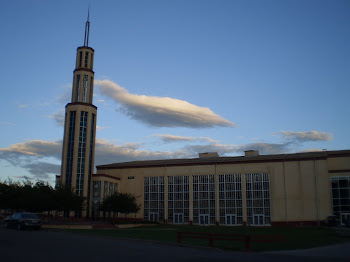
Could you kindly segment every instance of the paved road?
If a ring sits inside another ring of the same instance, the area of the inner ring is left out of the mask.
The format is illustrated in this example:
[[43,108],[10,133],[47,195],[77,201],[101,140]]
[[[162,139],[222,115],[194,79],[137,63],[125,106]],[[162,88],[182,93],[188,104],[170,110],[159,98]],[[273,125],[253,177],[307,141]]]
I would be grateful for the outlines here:
[[348,243],[345,243],[333,245],[322,247],[313,248],[300,250],[278,251],[267,252],[267,253],[274,254],[279,254],[291,256],[313,257],[319,257],[328,258],[331,262],[335,258],[343,259],[347,259],[347,261],[350,261],[350,242],[346,242]]
[[55,232],[46,230],[36,231],[27,230],[23,231],[19,231],[11,229],[0,228],[0,261],[33,261],[37,262],[44,261],[57,261],[61,262],[74,261],[111,261],[144,262],[153,261],[177,262],[181,261],[192,262],[200,262],[213,261],[217,262],[236,261],[243,261],[247,262],[254,261],[266,261],[287,262],[296,261],[300,262],[305,261],[309,262],[336,261],[349,261],[349,259],[343,258],[318,257],[306,255],[302,255],[297,257],[289,254],[253,253],[234,252],[224,251],[212,248],[200,248],[167,244],[161,244],[147,241],[127,240],[105,237],[80,235],[66,232]]

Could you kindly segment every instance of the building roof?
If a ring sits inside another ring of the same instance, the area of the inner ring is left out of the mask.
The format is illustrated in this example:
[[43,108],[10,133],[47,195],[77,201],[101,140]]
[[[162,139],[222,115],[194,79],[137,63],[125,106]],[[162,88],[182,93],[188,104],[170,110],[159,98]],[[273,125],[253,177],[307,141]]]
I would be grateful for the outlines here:
[[115,169],[136,168],[140,168],[170,166],[186,166],[201,165],[224,164],[258,163],[261,162],[277,162],[290,161],[301,160],[326,159],[330,157],[350,157],[350,150],[338,150],[336,151],[324,151],[308,152],[288,154],[261,155],[251,156],[222,157],[191,158],[185,159],[172,159],[154,160],[136,161],[117,163],[96,166],[97,169]]

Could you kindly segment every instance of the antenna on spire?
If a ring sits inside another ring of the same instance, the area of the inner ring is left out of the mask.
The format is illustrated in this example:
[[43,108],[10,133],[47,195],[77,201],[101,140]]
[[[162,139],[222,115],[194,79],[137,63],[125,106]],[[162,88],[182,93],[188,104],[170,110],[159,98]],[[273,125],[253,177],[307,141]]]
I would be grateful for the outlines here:
[[85,33],[84,42],[84,46],[88,46],[89,38],[89,31],[90,25],[89,18],[89,14],[90,4],[88,10],[88,15],[85,27]]

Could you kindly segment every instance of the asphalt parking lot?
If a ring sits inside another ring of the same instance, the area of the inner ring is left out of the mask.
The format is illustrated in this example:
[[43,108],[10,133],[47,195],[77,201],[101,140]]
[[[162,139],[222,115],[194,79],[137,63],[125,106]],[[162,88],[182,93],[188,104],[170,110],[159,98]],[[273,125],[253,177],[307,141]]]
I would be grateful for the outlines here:
[[114,260],[131,262],[136,261],[148,262],[161,261],[173,262],[178,261],[192,261],[196,262],[215,261],[280,261],[286,262],[299,260],[297,262],[306,261],[349,261],[350,253],[350,243],[324,248],[322,253],[320,250],[309,251],[305,250],[301,252],[297,251],[261,253],[250,253],[225,251],[213,248],[186,246],[180,246],[176,244],[165,244],[148,241],[119,239],[110,237],[92,236],[46,230],[37,231],[33,230],[18,231],[13,229],[7,229],[0,226],[0,256],[2,261],[94,261],[98,260],[105,261],[110,261]]

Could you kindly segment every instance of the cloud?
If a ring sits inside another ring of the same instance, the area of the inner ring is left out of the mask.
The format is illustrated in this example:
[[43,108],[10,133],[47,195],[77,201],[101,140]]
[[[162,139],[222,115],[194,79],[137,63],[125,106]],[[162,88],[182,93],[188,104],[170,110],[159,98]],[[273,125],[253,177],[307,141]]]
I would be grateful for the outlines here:
[[104,126],[96,126],[96,129],[99,131],[110,128],[111,127],[106,126],[102,127]]
[[12,145],[8,148],[0,148],[0,156],[3,156],[7,154],[14,154],[31,156],[46,157],[53,157],[57,158],[60,157],[62,145],[62,141],[55,141],[57,142],[52,141],[36,140],[32,140],[21,143],[17,143]]
[[291,151],[289,147],[291,143],[274,144],[276,143],[252,143],[240,145],[228,145],[224,144],[210,143],[212,144],[200,145],[195,145],[187,146],[183,149],[193,155],[198,155],[198,153],[211,152],[218,152],[219,156],[236,155],[243,155],[244,151],[251,150],[258,150],[260,154],[276,154],[287,153]]
[[287,131],[281,131],[273,134],[274,135],[282,135],[283,138],[288,141],[293,141],[301,143],[301,142],[320,141],[329,141],[333,139],[333,135],[330,133],[314,131],[301,132]]
[[216,141],[208,137],[189,137],[177,136],[168,134],[168,135],[157,134],[153,136],[155,136],[161,138],[162,141],[167,143],[174,142],[216,142]]
[[62,103],[66,103],[71,101],[72,88],[72,84],[67,84],[65,85],[64,85],[62,89],[64,90],[62,94],[57,98],[57,100],[60,104]]
[[119,110],[129,117],[155,127],[179,127],[202,128],[218,126],[227,127],[234,127],[236,124],[217,115],[208,108],[196,106],[186,101],[176,99],[167,97],[160,97],[140,95],[131,94],[124,88],[109,80],[95,80],[95,84],[99,87],[100,93],[112,99],[121,106]]
[[52,175],[56,175],[60,173],[60,164],[55,164],[49,163],[45,160],[52,158],[57,161],[61,159],[62,141],[55,141],[33,140],[14,144],[7,148],[0,148],[0,159],[5,160],[13,166],[23,168],[33,176],[33,179],[48,180],[54,181]]
[[[54,141],[32,140],[21,143],[14,144],[7,148],[0,148],[0,158],[6,161],[15,167],[19,167],[23,168],[36,177],[41,179],[47,176],[49,173],[56,174],[57,169],[52,166],[48,168],[47,162],[39,162],[48,158],[52,158],[58,160],[61,158],[62,142],[60,141],[52,142]],[[39,170],[39,166],[42,171],[46,170],[45,172],[41,172],[37,173]]]
[[58,126],[64,126],[65,117],[64,113],[58,112],[57,112],[52,115],[47,117],[54,119],[56,122]]
[[51,176],[50,178],[50,174],[58,174],[60,173],[61,165],[48,163],[46,162],[33,162],[35,163],[30,163],[22,166],[25,168],[38,179],[41,180],[46,180],[52,178]]
[[2,125],[6,125],[10,126],[17,125],[15,123],[7,122],[1,122]]
[[[221,156],[244,155],[244,151],[251,150],[258,150],[260,154],[264,155],[269,154],[278,154],[295,152],[295,146],[299,146],[301,143],[309,141],[327,141],[331,138],[328,133],[312,131],[308,132],[290,132],[283,131],[274,134],[282,134],[282,136],[288,138],[282,143],[267,143],[259,142],[239,145],[235,144],[221,144],[214,140],[208,137],[186,137],[167,134],[160,134],[154,135],[166,142],[189,142],[198,144],[190,144],[173,151],[154,151],[142,149],[145,145],[141,143],[134,143],[116,144],[110,141],[102,139],[96,139],[95,156],[95,165],[101,165],[122,162],[164,159],[187,158],[197,158],[199,153],[210,152],[217,152]],[[14,144],[7,148],[0,148],[0,159],[5,160],[14,166],[23,168],[27,171],[34,177],[40,179],[47,179],[60,173],[60,164],[49,163],[45,160],[51,159],[60,163],[61,159],[62,141],[32,140]],[[315,149],[314,152],[320,149]]]
[[143,145],[140,143],[130,143],[119,145],[110,142],[110,141],[102,139],[97,139],[96,142],[95,153],[96,157],[95,161],[95,165],[108,164],[119,162],[133,161],[140,160],[160,159],[165,158],[172,158],[171,152],[157,152],[145,150],[142,150],[139,148]]

